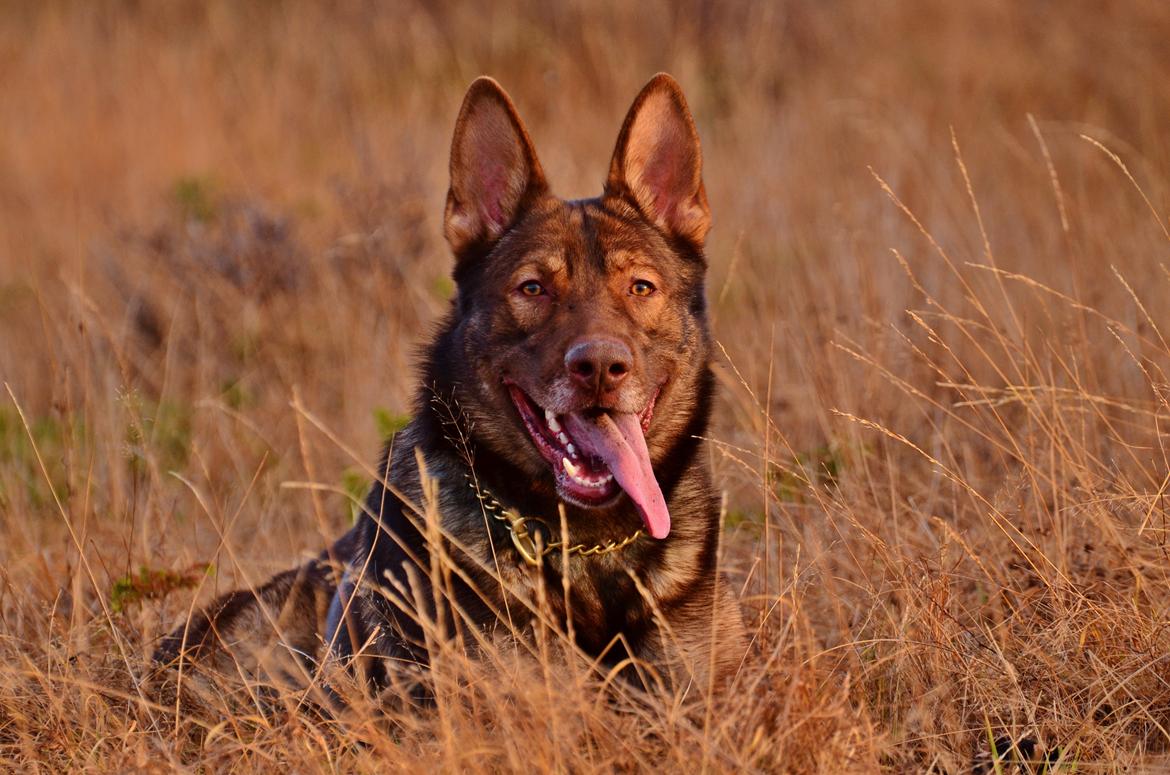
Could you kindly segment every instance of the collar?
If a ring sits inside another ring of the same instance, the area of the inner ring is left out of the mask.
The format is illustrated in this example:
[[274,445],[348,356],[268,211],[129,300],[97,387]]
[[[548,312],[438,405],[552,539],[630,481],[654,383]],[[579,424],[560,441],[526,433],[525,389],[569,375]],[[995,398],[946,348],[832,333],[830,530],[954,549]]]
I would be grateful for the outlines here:
[[473,447],[467,428],[469,424],[453,391],[446,397],[433,388],[431,395],[431,403],[443,428],[443,435],[458,453],[467,469],[465,475],[469,485],[485,514],[504,524],[514,546],[526,564],[536,567],[542,564],[544,558],[556,551],[567,556],[596,557],[621,551],[645,535],[643,530],[639,529],[619,539],[591,545],[578,543],[573,545],[565,538],[545,542],[545,536],[552,537],[554,533],[548,520],[540,517],[522,515],[518,510],[507,507],[479,482],[475,474]]
[[621,551],[644,535],[644,531],[639,529],[620,539],[592,545],[578,543],[573,545],[565,539],[545,542],[538,528],[542,528],[545,535],[554,535],[548,521],[540,517],[525,516],[515,509],[507,508],[488,490],[477,482],[473,474],[467,473],[468,482],[485,513],[505,525],[514,546],[525,562],[531,566],[539,566],[545,557],[557,551],[567,556],[596,557]]

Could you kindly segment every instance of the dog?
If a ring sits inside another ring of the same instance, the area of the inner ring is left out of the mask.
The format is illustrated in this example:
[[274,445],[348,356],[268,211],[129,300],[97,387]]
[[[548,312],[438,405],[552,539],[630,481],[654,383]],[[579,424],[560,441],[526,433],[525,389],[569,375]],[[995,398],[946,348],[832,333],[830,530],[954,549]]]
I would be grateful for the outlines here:
[[[467,626],[491,631],[507,609],[512,631],[522,631],[540,615],[566,626],[581,650],[608,665],[636,661],[699,683],[727,678],[747,649],[739,602],[717,569],[720,505],[703,443],[714,394],[706,303],[704,243],[710,223],[697,130],[681,89],[671,76],[659,73],[637,94],[620,130],[601,197],[565,202],[552,194],[528,133],[511,99],[496,81],[483,76],[470,84],[455,125],[443,230],[454,256],[455,299],[425,354],[413,418],[383,455],[378,478],[354,527],[317,558],[258,587],[228,593],[163,639],[154,660],[164,666],[229,654],[237,663],[275,643],[315,665],[325,658],[362,666],[363,676],[374,685],[389,685],[397,665],[428,665],[426,622],[444,621],[448,634]],[[544,595],[543,614],[532,602],[540,584],[559,593]]]

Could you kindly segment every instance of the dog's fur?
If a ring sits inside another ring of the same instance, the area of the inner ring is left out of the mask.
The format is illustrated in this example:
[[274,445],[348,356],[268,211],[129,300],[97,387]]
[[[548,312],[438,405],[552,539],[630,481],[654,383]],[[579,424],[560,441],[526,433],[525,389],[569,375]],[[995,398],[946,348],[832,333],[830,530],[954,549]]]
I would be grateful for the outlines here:
[[[360,653],[366,676],[383,683],[396,663],[427,664],[427,650],[420,620],[436,615],[431,559],[437,548],[458,569],[441,582],[447,633],[469,625],[489,631],[504,609],[519,632],[535,614],[517,599],[531,599],[541,577],[552,593],[544,597],[554,621],[566,621],[561,575],[568,573],[573,631],[580,648],[611,663],[629,656],[705,681],[711,668],[723,677],[738,664],[746,647],[741,612],[717,569],[719,509],[703,443],[713,392],[705,301],[703,245],[709,222],[697,131],[677,82],[661,73],[635,99],[620,132],[602,196],[566,202],[551,195],[532,143],[507,95],[492,79],[480,78],[471,85],[455,126],[444,232],[456,258],[457,297],[426,354],[414,420],[394,439],[358,524],[317,559],[253,589],[232,592],[165,638],[155,658],[164,664],[225,654],[244,661],[276,642],[315,661],[331,653],[345,661]],[[599,544],[629,535],[642,523],[628,496],[591,508],[562,502],[548,465],[525,430],[504,381],[522,388],[538,405],[566,412],[592,407],[628,413],[655,407],[645,437],[656,478],[669,506],[673,529],[663,541],[644,536],[616,553],[568,558],[552,551],[538,569],[523,563],[503,523],[484,514],[474,484],[523,515],[541,515],[551,528],[546,542],[561,532],[561,506],[572,543]],[[566,372],[566,349],[588,336],[616,340],[633,356],[619,389],[586,395]],[[546,290],[535,297],[516,290],[532,277]],[[631,282],[652,283],[651,295],[633,295]],[[441,517],[426,520],[428,502]]]

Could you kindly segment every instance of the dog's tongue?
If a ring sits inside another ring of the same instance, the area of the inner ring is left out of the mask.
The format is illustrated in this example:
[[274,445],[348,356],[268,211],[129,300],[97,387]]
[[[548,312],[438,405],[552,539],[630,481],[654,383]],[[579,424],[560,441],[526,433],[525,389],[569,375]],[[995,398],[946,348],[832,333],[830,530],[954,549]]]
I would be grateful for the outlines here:
[[670,531],[670,515],[661,489],[653,473],[639,415],[631,413],[602,413],[590,419],[574,412],[565,416],[569,433],[584,451],[603,460],[620,485],[636,504],[649,534],[656,539],[664,539]]

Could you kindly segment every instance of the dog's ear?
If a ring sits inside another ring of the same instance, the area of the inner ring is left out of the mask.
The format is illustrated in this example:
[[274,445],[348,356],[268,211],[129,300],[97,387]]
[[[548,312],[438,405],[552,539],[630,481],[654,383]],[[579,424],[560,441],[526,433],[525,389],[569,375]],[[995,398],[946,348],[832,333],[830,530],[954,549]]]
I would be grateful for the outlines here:
[[697,131],[680,86],[669,74],[659,72],[639,93],[628,113],[618,138],[606,185],[606,195],[624,197],[637,206],[643,216],[668,233],[701,248],[710,225],[710,215],[701,174],[701,149]]
[[445,235],[457,258],[473,245],[491,245],[514,223],[524,206],[547,190],[547,183],[530,139],[510,98],[496,81],[488,77],[480,77],[471,84],[465,97],[456,123],[450,156],[450,183],[445,212]]

